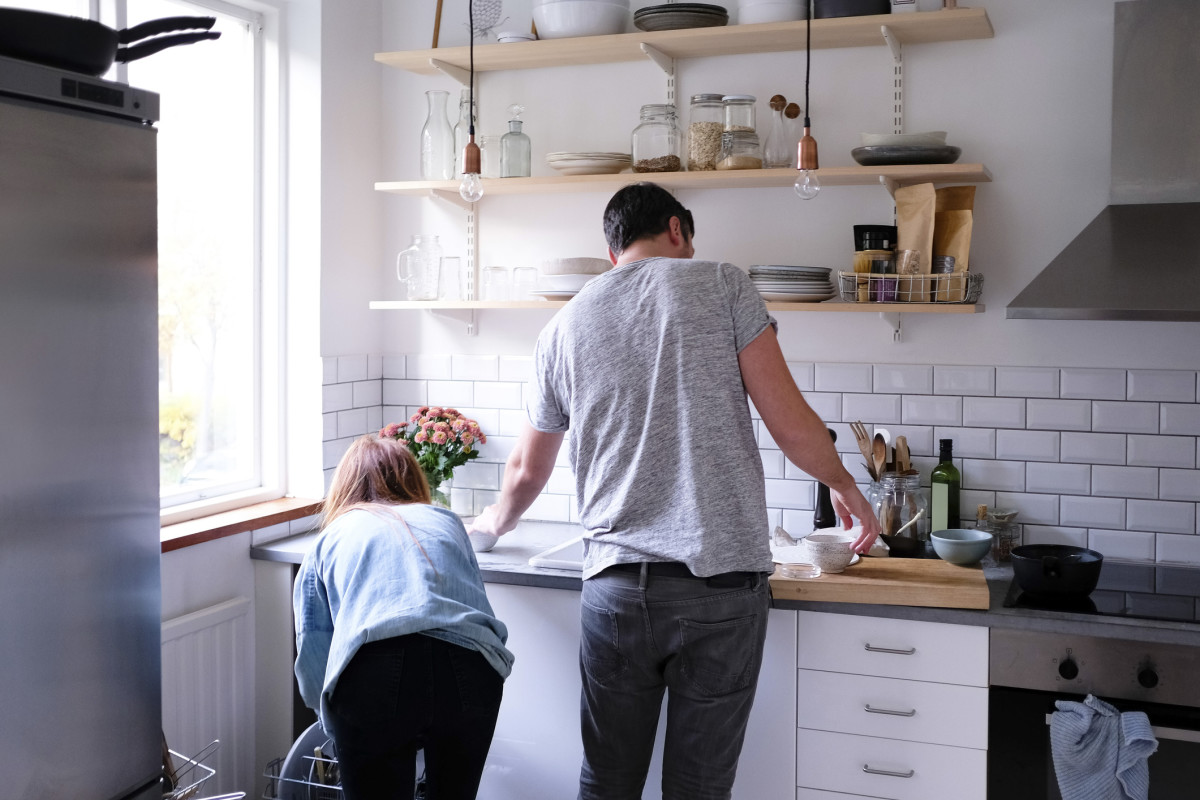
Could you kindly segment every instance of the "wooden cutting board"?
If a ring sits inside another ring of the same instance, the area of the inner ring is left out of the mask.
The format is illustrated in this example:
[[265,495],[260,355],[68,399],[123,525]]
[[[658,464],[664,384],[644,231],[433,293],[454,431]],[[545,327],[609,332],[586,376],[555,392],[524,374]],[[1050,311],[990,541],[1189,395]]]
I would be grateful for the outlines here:
[[776,600],[791,600],[974,609],[989,609],[989,592],[982,566],[962,567],[937,559],[865,558],[838,574],[824,574],[814,579],[793,579],[782,577],[780,564],[770,580],[772,595]]

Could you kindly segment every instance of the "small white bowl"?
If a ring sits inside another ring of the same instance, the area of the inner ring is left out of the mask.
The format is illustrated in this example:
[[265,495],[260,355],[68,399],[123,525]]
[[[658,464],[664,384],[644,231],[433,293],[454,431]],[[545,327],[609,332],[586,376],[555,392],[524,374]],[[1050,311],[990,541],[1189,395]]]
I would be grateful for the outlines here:
[[763,0],[763,1],[739,6],[737,13],[737,24],[754,24],[803,20],[807,18],[807,6],[793,0]]
[[589,274],[567,274],[563,275],[540,275],[538,282],[538,289],[542,291],[577,292],[581,290],[585,284],[597,276]]
[[499,538],[495,535],[472,531],[467,533],[474,552],[488,552],[492,550]]
[[617,34],[624,31],[630,19],[630,11],[627,5],[597,0],[562,0],[535,6],[531,12],[540,38],[548,39]]
[[861,137],[863,146],[907,146],[940,147],[945,146],[947,131],[929,131],[925,132],[904,134],[880,134],[862,133]]
[[540,266],[540,271],[543,276],[560,275],[598,275],[613,268],[613,264],[606,258],[574,257],[545,260]]
[[855,554],[852,546],[858,535],[845,531],[840,531],[835,533],[813,533],[805,538],[806,546],[814,564],[820,568],[823,573],[840,573],[851,563]]

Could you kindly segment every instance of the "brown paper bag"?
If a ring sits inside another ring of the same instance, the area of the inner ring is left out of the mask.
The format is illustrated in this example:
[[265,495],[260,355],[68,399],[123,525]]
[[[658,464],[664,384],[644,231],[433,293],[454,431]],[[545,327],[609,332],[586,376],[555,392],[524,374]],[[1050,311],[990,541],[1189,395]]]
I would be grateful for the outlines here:
[[[936,204],[936,194],[932,182],[898,188],[894,196],[896,204],[898,234],[897,250],[918,250],[920,254],[919,273],[926,276],[931,272]],[[911,277],[899,276],[897,299],[901,301],[920,302],[929,302],[931,298],[931,279],[927,277]]]
[[955,186],[937,189],[933,250],[933,256],[950,256],[955,259],[953,274],[935,276],[935,301],[940,302],[962,302],[966,297],[967,275],[969,268],[969,254],[973,225],[973,206],[976,186]]

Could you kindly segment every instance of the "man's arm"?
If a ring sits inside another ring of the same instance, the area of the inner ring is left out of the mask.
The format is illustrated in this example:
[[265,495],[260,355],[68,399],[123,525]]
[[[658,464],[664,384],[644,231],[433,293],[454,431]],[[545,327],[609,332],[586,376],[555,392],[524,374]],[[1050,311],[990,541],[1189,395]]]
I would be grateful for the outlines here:
[[852,517],[857,517],[863,528],[863,534],[855,543],[855,550],[865,553],[880,532],[880,527],[871,507],[843,466],[824,423],[808,404],[790,375],[774,330],[769,328],[739,353],[739,363],[745,387],[773,438],[789,461],[830,488],[836,512],[846,527],[852,527]]
[[550,478],[564,434],[540,432],[527,423],[505,465],[501,495],[498,502],[484,509],[483,513],[471,524],[469,531],[501,535],[514,529],[520,517],[534,501]]

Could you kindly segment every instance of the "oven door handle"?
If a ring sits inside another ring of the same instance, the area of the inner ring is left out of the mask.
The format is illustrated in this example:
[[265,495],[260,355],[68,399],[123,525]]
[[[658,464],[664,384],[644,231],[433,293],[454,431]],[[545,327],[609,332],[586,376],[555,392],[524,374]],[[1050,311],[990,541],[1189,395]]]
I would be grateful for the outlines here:
[[[1200,743],[1200,731],[1151,725],[1151,729],[1156,738],[1165,740],[1178,741],[1192,743]],[[1046,725],[1050,725],[1052,715],[1048,713],[1045,717]]]

